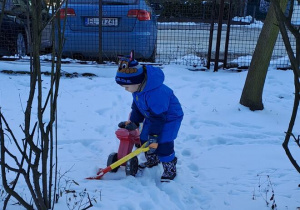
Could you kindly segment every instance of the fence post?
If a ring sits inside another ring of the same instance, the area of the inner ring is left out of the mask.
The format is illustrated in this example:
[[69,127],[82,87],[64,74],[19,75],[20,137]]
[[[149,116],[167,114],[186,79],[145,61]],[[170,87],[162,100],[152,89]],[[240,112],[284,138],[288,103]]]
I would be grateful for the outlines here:
[[99,29],[99,42],[98,57],[98,63],[101,64],[103,63],[102,48],[102,0],[99,0],[99,27],[98,25]]
[[227,61],[228,53],[229,41],[230,33],[231,21],[232,5],[232,0],[230,0],[229,5],[228,17],[227,26],[226,38],[225,43],[224,58],[224,64],[223,68],[227,68]]
[[219,57],[220,51],[221,36],[222,30],[223,16],[224,4],[224,0],[221,0],[220,3],[219,8],[219,12],[218,27],[217,36],[216,45],[215,62],[214,68],[214,72],[217,72],[218,70]]
[[215,16],[216,10],[215,12],[216,6],[216,0],[213,1],[211,16],[210,34],[209,39],[208,49],[207,64],[207,69],[210,69],[211,56],[212,50],[212,42],[213,38],[214,26]]

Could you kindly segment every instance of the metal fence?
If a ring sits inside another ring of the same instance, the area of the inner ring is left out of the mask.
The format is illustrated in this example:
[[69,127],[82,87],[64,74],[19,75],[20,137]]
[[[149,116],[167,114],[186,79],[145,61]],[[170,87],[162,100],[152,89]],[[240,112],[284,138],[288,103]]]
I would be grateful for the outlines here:
[[[193,18],[177,17],[170,18],[160,17],[158,25],[159,29],[157,59],[158,62],[176,62],[194,66],[196,68],[203,66],[209,66],[210,63],[217,64],[221,67],[230,68],[248,68],[250,64],[252,56],[268,10],[270,3],[263,0],[259,1],[249,1],[246,5],[246,1],[232,2],[225,2],[222,9],[219,4],[214,5],[215,2],[210,2],[209,6],[192,12],[198,12],[199,16]],[[281,35],[279,34],[273,53],[270,65],[279,68],[290,68],[290,65]],[[292,22],[297,28],[300,24],[300,4],[295,0]],[[290,33],[290,41],[294,51],[296,46],[295,38]],[[286,13],[287,13],[290,4],[289,2]],[[219,63],[214,63],[217,58]]]
[[[226,68],[248,68],[270,4],[269,0],[235,0],[223,1],[225,0],[199,1],[163,1],[148,0],[144,1],[153,9],[152,15],[155,11],[156,17],[150,17],[157,19],[157,36],[152,36],[156,41],[155,53],[148,58],[142,57],[144,54],[136,50],[140,60],[142,60],[165,64],[170,63],[181,63],[198,68],[205,68],[215,65]],[[98,32],[100,27],[103,34],[109,31],[113,32],[118,24],[121,24],[121,19],[115,18],[111,18],[109,13],[104,9],[93,14],[96,17],[87,18],[87,14],[83,20],[81,16],[81,21],[88,21],[89,28],[74,37],[82,37],[82,41],[75,40],[71,45],[71,47],[81,43],[85,46],[84,50],[96,49],[96,55],[101,55],[104,61],[113,61],[122,51],[115,46],[121,46],[124,42],[120,44],[120,37],[113,33],[107,37]],[[28,30],[25,24],[20,23],[13,26],[9,26],[9,30],[3,26],[7,23],[3,19],[0,34],[0,56],[7,56],[15,54],[28,54],[30,46]],[[289,68],[290,64],[288,60],[286,51],[280,33],[273,52],[271,65],[280,68]],[[43,32],[42,41],[42,50],[44,53],[52,47],[50,38],[51,28],[47,27]],[[137,49],[152,49],[155,42],[138,42],[133,38],[126,43]],[[75,26],[73,22],[75,15],[79,16],[77,11],[69,11],[73,8],[64,9],[64,17],[67,16],[67,22],[71,23],[74,30],[80,31],[80,26]],[[300,4],[295,0],[292,22],[298,28],[300,24]],[[90,60],[98,58],[89,54],[83,57],[79,50],[69,51],[68,57]],[[151,33],[146,28],[140,27],[138,32],[146,34]],[[292,47],[296,48],[295,38],[290,35],[290,40]],[[26,0],[6,0],[7,4],[25,1]],[[139,16],[134,8],[128,16]],[[84,34],[94,30],[94,37]],[[80,0],[90,5],[91,2],[97,0]],[[14,20],[17,22],[20,18],[20,14],[17,14]],[[66,36],[66,43],[73,38]],[[102,15],[102,22],[96,19]],[[21,52],[23,51],[27,43],[27,48],[25,53]],[[126,2],[135,2],[135,0],[126,0]],[[289,10],[290,3],[289,1],[286,12]],[[70,4],[74,1],[79,0],[69,0]],[[101,39],[102,46],[98,44]],[[18,46],[23,42],[22,47]],[[102,47],[101,52],[97,52]]]

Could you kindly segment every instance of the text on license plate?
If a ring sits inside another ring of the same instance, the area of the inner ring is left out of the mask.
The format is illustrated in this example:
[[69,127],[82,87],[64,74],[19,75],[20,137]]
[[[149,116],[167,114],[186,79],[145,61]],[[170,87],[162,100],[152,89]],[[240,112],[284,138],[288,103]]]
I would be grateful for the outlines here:
[[[116,18],[102,18],[102,26],[118,26],[118,19]],[[88,26],[98,26],[99,24],[99,18],[85,18],[85,25]]]

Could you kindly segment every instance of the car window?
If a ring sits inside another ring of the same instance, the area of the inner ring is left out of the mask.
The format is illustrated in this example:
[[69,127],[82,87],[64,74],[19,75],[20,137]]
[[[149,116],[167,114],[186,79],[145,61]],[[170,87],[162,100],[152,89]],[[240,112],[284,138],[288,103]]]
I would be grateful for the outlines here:
[[[5,11],[9,11],[15,9],[17,7],[27,8],[27,1],[23,0],[6,0],[5,5]],[[0,1],[2,3],[5,1],[1,0]],[[31,1],[29,1],[29,4],[31,4]]]
[[[137,4],[139,0],[102,0],[102,4],[105,5],[133,5]],[[74,3],[77,4],[97,4],[100,2],[97,0],[69,0],[69,3],[74,4]]]
[[[28,5],[30,10],[31,8],[31,0],[6,0],[5,5],[4,11],[10,14],[18,15],[24,13],[22,14],[26,14],[28,10]],[[41,1],[42,5],[42,10],[47,10],[45,0],[43,0]],[[0,2],[1,8],[4,1],[4,0],[0,0]]]

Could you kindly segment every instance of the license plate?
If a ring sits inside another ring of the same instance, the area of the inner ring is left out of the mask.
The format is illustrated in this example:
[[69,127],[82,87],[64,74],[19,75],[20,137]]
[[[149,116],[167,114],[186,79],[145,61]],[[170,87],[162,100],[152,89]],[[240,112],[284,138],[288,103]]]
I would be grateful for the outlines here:
[[[118,19],[116,18],[102,18],[102,26],[118,26]],[[99,24],[99,18],[85,18],[85,26],[98,26]]]

